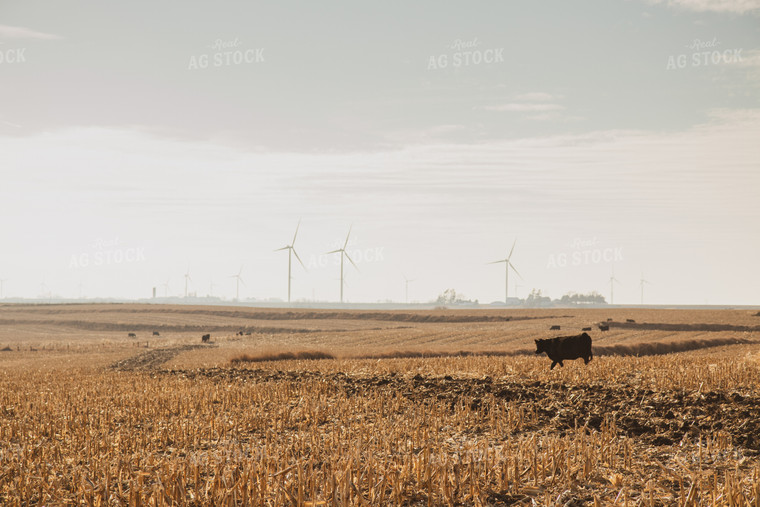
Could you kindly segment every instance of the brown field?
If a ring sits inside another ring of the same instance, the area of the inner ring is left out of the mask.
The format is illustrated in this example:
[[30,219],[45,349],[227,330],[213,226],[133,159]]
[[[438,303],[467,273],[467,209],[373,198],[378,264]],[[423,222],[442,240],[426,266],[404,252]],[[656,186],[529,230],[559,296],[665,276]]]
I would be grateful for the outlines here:
[[[743,505],[760,506],[760,318],[755,310],[553,309],[518,310],[341,311],[111,304],[107,305],[0,305],[0,505]],[[577,333],[591,325],[595,359],[586,366],[579,359],[549,371],[549,358],[534,355],[533,339]],[[594,324],[611,319],[609,332],[600,332]],[[199,337],[211,333],[208,345]]]

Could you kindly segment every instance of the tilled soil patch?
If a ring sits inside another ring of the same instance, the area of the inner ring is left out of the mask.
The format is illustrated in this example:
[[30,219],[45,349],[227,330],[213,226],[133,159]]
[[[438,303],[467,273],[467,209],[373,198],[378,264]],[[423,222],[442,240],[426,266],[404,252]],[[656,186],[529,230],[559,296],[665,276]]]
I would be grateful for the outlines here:
[[117,362],[112,364],[109,368],[119,371],[150,371],[159,369],[163,364],[183,352],[200,348],[206,348],[210,345],[183,345],[174,347],[153,349]]
[[326,381],[350,395],[358,395],[373,390],[393,391],[419,403],[435,400],[449,402],[453,410],[458,403],[467,403],[472,410],[487,409],[489,397],[524,405],[536,414],[536,427],[530,430],[546,430],[561,433],[580,426],[599,430],[605,421],[612,421],[620,433],[656,445],[676,445],[686,436],[696,439],[714,436],[718,430],[730,435],[734,444],[752,451],[760,451],[760,395],[735,392],[706,392],[654,391],[624,384],[613,385],[600,383],[568,384],[563,382],[517,381],[511,379],[473,378],[406,376],[395,374],[361,376],[342,373],[325,374],[311,371],[288,371],[252,369],[210,368],[206,369],[162,371],[162,374],[177,375],[192,379],[208,379],[227,382],[235,381],[264,382],[319,380]]

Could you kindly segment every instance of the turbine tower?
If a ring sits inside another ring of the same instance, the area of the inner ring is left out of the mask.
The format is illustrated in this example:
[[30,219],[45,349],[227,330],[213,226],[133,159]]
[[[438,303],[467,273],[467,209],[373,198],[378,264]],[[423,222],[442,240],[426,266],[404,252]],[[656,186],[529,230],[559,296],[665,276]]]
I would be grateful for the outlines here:
[[511,262],[510,260],[514,250],[516,242],[516,238],[509,253],[505,259],[500,260],[489,263],[490,264],[505,263],[505,304],[507,304],[508,298],[508,288],[509,272],[510,266],[514,272],[522,279],[522,277]]
[[291,301],[291,282],[292,278],[291,274],[292,258],[293,253],[301,265],[306,271],[306,268],[294,248],[295,243],[299,227],[300,227],[300,221],[299,219],[295,232],[293,239],[291,244],[274,251],[288,250],[288,303],[292,302]]
[[167,280],[165,283],[161,285],[164,289],[164,297],[168,297],[169,285],[169,278],[167,278]]
[[650,284],[652,283],[644,279],[644,275],[642,271],[641,279],[640,279],[641,299],[641,305],[643,305],[644,301],[644,285],[646,284]]
[[236,275],[232,275],[229,277],[237,279],[236,280],[236,296],[235,300],[236,302],[239,298],[239,286],[241,282],[245,287],[245,282],[242,280],[241,275],[243,268],[242,264],[239,271]]
[[356,265],[345,250],[348,242],[352,227],[350,226],[346,239],[342,248],[328,252],[326,254],[340,253],[341,257],[340,264],[341,273],[340,280],[340,302],[343,303],[344,276],[344,257],[348,259],[355,268],[359,271],[358,267]]
[[614,273],[614,268],[613,268],[611,276],[609,280],[610,286],[610,304],[614,304],[614,283],[616,283],[620,284],[620,282],[615,278]]
[[185,290],[184,297],[187,298],[188,296],[188,281],[192,281],[189,274],[189,266],[185,275],[184,274],[185,282]]
[[408,291],[409,283],[412,282],[416,281],[415,279],[409,280],[406,276],[402,274],[404,278],[405,282],[405,303],[407,303],[408,305],[409,300],[408,295]]

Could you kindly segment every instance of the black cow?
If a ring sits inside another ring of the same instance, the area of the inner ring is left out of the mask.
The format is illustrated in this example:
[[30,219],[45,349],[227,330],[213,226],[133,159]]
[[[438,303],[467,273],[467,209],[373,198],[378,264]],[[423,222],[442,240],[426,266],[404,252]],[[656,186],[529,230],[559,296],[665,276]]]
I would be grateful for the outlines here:
[[635,323],[635,320],[633,319],[626,319],[626,322],[629,323]]
[[160,333],[157,331],[153,331],[153,336],[160,336]]
[[610,322],[614,320],[611,318],[607,318],[607,322]]
[[202,342],[205,343],[209,342],[210,340],[210,334],[204,334],[202,337]]
[[586,327],[582,328],[582,331],[590,331],[593,329],[590,327]]
[[574,359],[583,358],[585,364],[592,360],[593,356],[591,348],[592,342],[591,337],[585,332],[580,335],[577,335],[535,340],[537,350],[536,355],[546,351],[548,357],[553,361],[550,368],[552,370],[557,363],[563,368],[563,361]]
[[550,329],[551,330],[560,330],[560,325],[552,325]]
[[128,337],[132,338],[136,338],[136,334],[134,333],[130,333],[129,332]]
[[609,325],[607,324],[599,324],[598,326],[601,332],[602,331],[608,331],[609,329]]

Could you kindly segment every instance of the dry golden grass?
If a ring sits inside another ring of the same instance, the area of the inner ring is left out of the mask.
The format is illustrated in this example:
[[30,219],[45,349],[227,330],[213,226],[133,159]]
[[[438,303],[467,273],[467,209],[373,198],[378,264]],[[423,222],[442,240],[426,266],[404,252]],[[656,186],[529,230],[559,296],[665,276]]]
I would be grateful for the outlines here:
[[[379,356],[395,350],[503,350],[530,347],[533,337],[548,337],[551,319],[498,322],[424,322],[370,321],[363,318],[313,318],[300,325],[318,332],[233,334],[241,320],[262,328],[264,320],[235,316],[227,334],[212,332],[212,346],[200,344],[200,334],[182,326],[228,326],[218,316],[226,311],[256,314],[254,310],[158,308],[108,306],[83,308],[21,308],[11,317],[0,307],[0,322],[14,320],[16,334],[3,325],[0,341],[12,350],[0,353],[0,504],[9,505],[588,505],[760,505],[760,345],[724,345],[675,354],[642,357],[598,356],[587,366],[577,360],[550,371],[545,356],[458,356],[355,359],[360,354]],[[753,333],[646,331],[637,342],[635,329],[614,329],[598,342],[625,345],[647,342],[741,337],[754,341]],[[751,313],[744,323],[734,314],[692,313],[690,322],[679,312],[645,315],[616,309],[615,321],[755,325]],[[151,326],[176,326],[156,337],[126,338],[127,327],[152,319]],[[562,335],[589,321],[607,320],[602,311],[564,311],[577,315],[562,323]],[[294,353],[297,357],[230,366],[229,359],[245,352],[262,358],[263,353]],[[337,358],[320,360],[297,358],[298,350],[326,350]],[[109,329],[78,338],[78,332],[92,324]],[[35,334],[41,320],[57,332]],[[63,320],[79,322],[72,328],[49,323]],[[524,316],[541,317],[541,311],[525,311]]]

